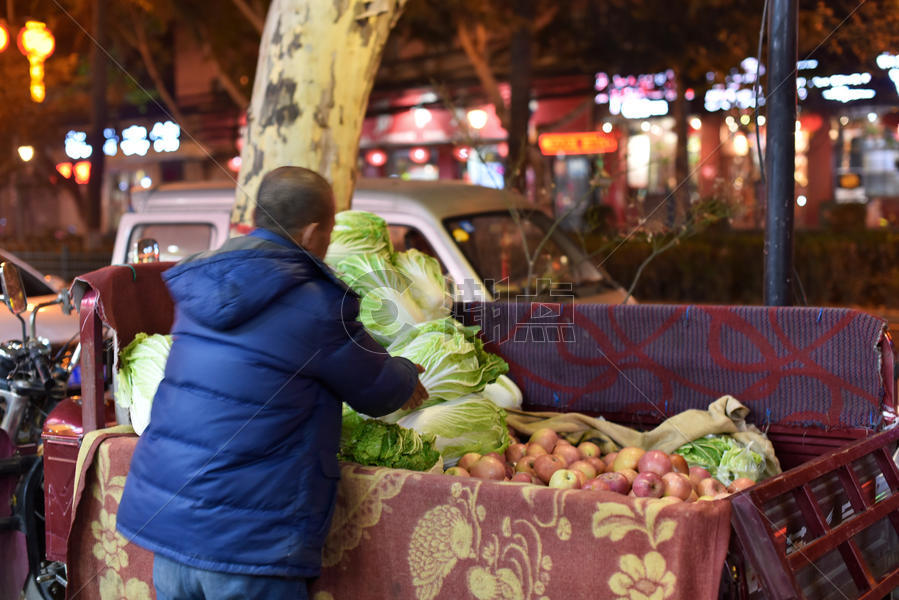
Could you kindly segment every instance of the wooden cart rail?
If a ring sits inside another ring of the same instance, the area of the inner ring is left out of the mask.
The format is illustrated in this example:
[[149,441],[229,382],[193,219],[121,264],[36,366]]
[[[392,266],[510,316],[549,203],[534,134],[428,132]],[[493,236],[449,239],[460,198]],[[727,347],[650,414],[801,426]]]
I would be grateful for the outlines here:
[[[899,440],[899,428],[893,428],[802,465],[732,497],[732,524],[740,545],[765,585],[767,594],[772,600],[810,598],[818,599],[834,593],[839,598],[878,599],[899,585],[899,562],[895,553],[897,535],[899,531],[899,472],[891,454]],[[837,487],[838,493],[821,494],[821,489],[829,485]],[[832,506],[827,499],[844,498],[849,502],[844,506],[840,500]]]

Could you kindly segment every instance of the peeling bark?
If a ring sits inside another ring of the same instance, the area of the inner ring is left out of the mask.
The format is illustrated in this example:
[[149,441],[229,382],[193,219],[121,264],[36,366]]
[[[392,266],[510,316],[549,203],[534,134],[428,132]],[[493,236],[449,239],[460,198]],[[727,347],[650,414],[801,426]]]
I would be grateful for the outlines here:
[[359,139],[369,96],[387,37],[403,10],[407,0],[273,0],[263,28],[260,52],[247,121],[247,130],[232,224],[250,224],[260,179],[266,172],[283,165],[304,166],[320,173],[332,183],[338,211],[349,208],[354,183]]

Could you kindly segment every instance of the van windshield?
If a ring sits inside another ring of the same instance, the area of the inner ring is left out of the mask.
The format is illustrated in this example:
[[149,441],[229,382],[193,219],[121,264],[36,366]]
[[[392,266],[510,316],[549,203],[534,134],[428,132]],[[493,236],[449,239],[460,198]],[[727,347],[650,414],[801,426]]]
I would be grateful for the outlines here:
[[519,211],[517,220],[509,210],[449,218],[444,221],[444,226],[492,294],[498,299],[511,299],[520,294],[553,295],[570,293],[576,297],[589,295],[617,287],[604,273],[590,262],[571,240],[561,232],[545,214],[535,211]]

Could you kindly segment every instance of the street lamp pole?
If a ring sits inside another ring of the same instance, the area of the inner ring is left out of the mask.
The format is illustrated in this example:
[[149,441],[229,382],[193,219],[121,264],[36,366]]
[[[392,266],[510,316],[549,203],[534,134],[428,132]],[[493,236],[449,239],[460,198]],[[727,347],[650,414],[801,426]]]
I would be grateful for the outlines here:
[[767,196],[767,211],[766,215],[764,293],[765,304],[773,306],[792,305],[794,204],[795,136],[796,106],[797,102],[796,75],[798,25],[797,0],[771,0],[768,24],[768,81],[766,148]]

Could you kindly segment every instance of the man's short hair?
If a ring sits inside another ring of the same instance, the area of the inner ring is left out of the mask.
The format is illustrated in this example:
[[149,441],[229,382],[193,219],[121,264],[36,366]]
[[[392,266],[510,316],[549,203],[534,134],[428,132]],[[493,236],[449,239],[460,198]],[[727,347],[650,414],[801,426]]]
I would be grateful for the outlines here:
[[302,167],[284,166],[275,169],[265,175],[259,186],[254,214],[254,224],[258,227],[281,233],[295,231],[313,223],[325,221],[333,210],[333,192],[328,182],[318,173]]

